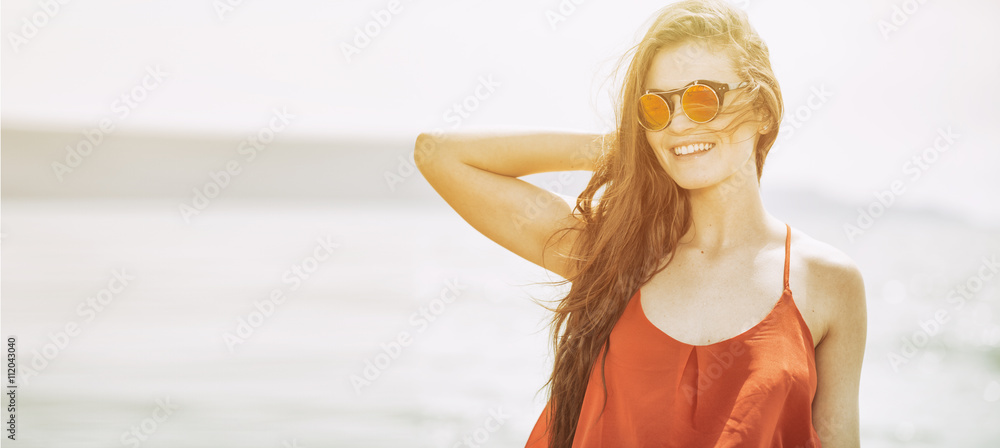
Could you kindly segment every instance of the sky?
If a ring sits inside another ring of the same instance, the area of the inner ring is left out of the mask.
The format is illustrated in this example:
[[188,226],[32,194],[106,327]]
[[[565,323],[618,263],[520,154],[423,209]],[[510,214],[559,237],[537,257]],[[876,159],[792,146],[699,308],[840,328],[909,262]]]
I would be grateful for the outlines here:
[[[3,127],[75,129],[82,133],[109,119],[117,130],[150,130],[182,133],[243,134],[259,129],[279,110],[294,117],[284,135],[313,138],[366,137],[406,142],[421,132],[499,127],[607,131],[614,125],[611,98],[618,86],[608,78],[622,54],[634,44],[652,16],[666,2],[577,0],[509,1],[300,1],[218,0],[48,2],[11,0],[0,5],[0,26],[4,39],[0,56],[0,117]],[[1000,55],[1000,3],[983,0],[809,2],[736,0],[767,44],[786,107],[781,136],[767,161],[765,185],[806,188],[861,205],[875,201],[876,194],[903,185],[894,206],[935,209],[981,224],[1000,225],[1000,177],[993,174],[1000,165],[1000,134],[991,127],[1000,116]],[[142,100],[123,101],[123,94]]]

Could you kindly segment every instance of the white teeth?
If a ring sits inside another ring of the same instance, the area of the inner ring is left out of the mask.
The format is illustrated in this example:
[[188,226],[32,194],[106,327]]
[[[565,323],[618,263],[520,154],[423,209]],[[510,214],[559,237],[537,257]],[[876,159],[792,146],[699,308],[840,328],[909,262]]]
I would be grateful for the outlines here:
[[698,151],[702,151],[710,149],[715,146],[713,143],[698,143],[678,147],[674,148],[675,155],[684,155],[692,153]]

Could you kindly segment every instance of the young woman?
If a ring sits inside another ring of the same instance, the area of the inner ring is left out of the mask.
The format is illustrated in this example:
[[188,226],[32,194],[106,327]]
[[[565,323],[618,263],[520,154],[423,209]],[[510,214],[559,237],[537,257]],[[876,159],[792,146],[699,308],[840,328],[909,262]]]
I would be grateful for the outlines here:
[[[770,65],[767,47],[750,25],[745,14],[722,1],[680,1],[661,10],[644,38],[633,48],[617,111],[617,130],[608,135],[556,132],[419,135],[415,154],[419,169],[432,186],[469,224],[500,245],[571,282],[571,290],[554,310],[551,329],[555,354],[548,401],[527,442],[528,447],[859,447],[858,393],[867,322],[864,284],[856,265],[841,252],[790,227],[764,210],[758,186],[765,158],[776,137],[782,114],[780,89]],[[579,198],[566,198],[518,179],[530,173],[593,169],[593,177]]]

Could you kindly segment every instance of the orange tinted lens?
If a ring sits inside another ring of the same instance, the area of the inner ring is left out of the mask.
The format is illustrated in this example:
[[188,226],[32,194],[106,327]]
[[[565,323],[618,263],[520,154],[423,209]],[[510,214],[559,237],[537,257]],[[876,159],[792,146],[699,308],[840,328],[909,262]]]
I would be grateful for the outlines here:
[[670,118],[670,112],[667,103],[660,97],[654,94],[646,94],[640,97],[639,104],[639,119],[641,124],[648,129],[653,130],[659,130],[665,127]]
[[718,98],[713,90],[709,87],[702,85],[695,85],[687,89],[681,99],[681,103],[686,115],[693,121],[701,123],[708,121],[715,117],[719,109],[719,103]]

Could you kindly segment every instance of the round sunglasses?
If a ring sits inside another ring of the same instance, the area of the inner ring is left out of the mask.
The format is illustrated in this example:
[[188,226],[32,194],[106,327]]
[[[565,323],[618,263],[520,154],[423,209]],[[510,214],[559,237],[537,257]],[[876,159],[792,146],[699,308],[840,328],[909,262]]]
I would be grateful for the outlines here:
[[749,82],[731,83],[723,83],[705,80],[696,80],[681,88],[668,91],[661,91],[647,90],[639,99],[639,123],[646,129],[652,131],[659,131],[668,126],[674,114],[672,96],[676,94],[681,94],[681,106],[684,113],[691,121],[698,123],[707,123],[717,116],[724,100],[725,92],[749,86]]

